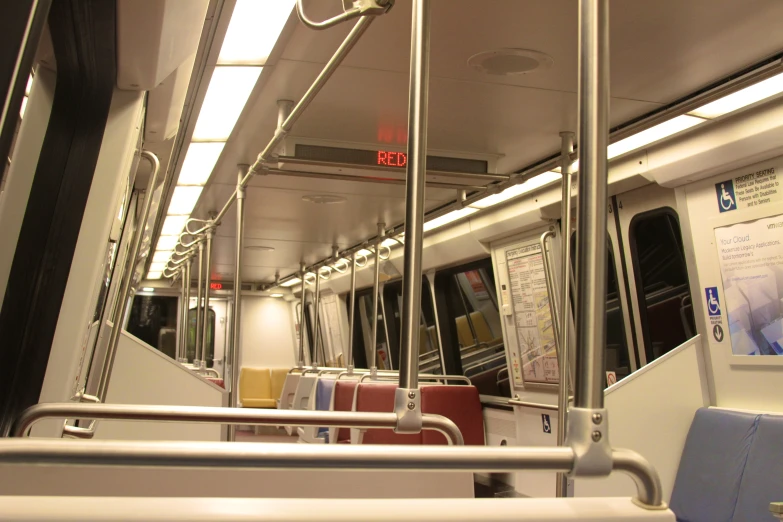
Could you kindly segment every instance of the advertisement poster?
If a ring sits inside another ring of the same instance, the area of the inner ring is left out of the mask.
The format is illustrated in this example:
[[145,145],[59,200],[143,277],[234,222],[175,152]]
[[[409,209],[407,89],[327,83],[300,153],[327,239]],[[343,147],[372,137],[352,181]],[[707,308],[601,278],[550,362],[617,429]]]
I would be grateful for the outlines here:
[[733,355],[783,355],[783,215],[771,217],[714,229],[723,285],[723,296],[721,300],[707,298],[710,315],[721,314],[720,304],[727,319]]
[[506,251],[506,254],[517,341],[523,377],[526,382],[548,383],[553,384],[558,382],[558,367],[553,328],[541,250],[540,245],[531,245]]

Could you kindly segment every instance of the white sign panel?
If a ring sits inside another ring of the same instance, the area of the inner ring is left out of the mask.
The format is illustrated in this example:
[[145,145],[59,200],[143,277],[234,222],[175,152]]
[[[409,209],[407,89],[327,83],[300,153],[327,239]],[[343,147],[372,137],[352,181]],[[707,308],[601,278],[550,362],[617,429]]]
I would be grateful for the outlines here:
[[552,320],[540,245],[535,244],[507,250],[506,254],[518,352],[512,355],[512,371],[516,382],[521,375],[525,382],[554,384],[558,382],[558,367]]
[[734,355],[783,355],[783,215],[780,215],[715,229],[723,287],[722,307],[728,322],[728,331]]

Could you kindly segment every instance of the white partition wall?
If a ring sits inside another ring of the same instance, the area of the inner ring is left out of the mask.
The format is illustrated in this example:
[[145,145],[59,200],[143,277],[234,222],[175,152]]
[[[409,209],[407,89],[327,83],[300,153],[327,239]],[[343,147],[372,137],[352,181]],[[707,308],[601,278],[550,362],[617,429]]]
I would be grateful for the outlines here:
[[[216,407],[227,406],[227,393],[223,389],[200,376],[126,332],[122,332],[120,338],[106,402],[108,404],[184,405],[191,406],[209,406]],[[95,439],[220,441],[222,430],[220,424],[196,424],[134,421],[130,422],[110,421],[98,421]]]
[[298,351],[298,345],[293,332],[289,326],[292,322],[292,306],[283,299],[270,297],[242,295],[240,367],[286,367],[291,368],[296,364],[294,356],[296,346]]
[[[696,410],[708,404],[702,361],[702,344],[700,336],[696,336],[607,389],[605,393],[605,403],[609,417],[609,438],[613,448],[631,449],[644,456],[657,470],[661,480],[664,500],[669,502],[686,437]],[[631,478],[621,473],[614,473],[607,479],[579,479],[575,481],[575,496],[583,496],[634,495],[636,488]]]

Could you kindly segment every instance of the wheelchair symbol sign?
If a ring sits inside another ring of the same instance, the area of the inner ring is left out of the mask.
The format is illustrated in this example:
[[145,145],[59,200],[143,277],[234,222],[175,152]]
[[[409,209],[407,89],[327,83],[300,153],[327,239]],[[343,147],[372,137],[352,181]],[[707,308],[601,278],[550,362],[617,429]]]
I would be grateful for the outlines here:
[[719,209],[721,213],[734,210],[737,208],[736,200],[734,191],[733,180],[728,180],[716,184],[715,186]]
[[552,433],[552,431],[550,417],[548,414],[541,414],[542,419],[543,431],[543,432],[548,434]]
[[705,290],[707,305],[707,309],[709,316],[713,317],[721,315],[721,309],[718,296],[718,291],[717,287],[706,287]]

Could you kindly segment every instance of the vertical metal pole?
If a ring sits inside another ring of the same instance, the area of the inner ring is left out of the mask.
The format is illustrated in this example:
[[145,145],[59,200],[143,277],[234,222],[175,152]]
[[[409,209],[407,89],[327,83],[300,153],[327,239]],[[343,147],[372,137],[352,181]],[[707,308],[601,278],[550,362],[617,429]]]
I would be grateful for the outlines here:
[[150,213],[153,192],[157,184],[160,168],[160,164],[156,155],[148,151],[143,151],[141,155],[152,163],[153,169],[147,188],[141,213],[138,217],[131,247],[128,253],[121,273],[122,281],[118,294],[117,302],[112,314],[112,327],[107,347],[107,351],[99,381],[97,396],[101,401],[105,401],[108,389],[120,335],[127,318],[127,314],[130,308],[129,303],[133,288],[134,269],[138,258],[144,233],[144,229]]
[[[239,376],[240,372],[239,363],[240,358],[241,324],[242,261],[243,247],[245,189],[241,183],[248,165],[240,165],[237,174],[236,229],[235,272],[235,282],[233,298],[232,335],[230,366],[231,372],[231,386],[229,392],[229,406],[234,408],[238,406]],[[236,434],[236,425],[230,425],[229,430],[228,441],[234,441]]]
[[349,309],[349,322],[348,345],[348,351],[346,359],[347,368],[349,376],[353,374],[354,366],[353,352],[354,346],[353,340],[354,338],[355,301],[356,295],[356,253],[352,251],[350,260],[351,266],[350,298]]
[[305,364],[305,349],[306,317],[305,315],[306,311],[306,285],[305,280],[306,272],[304,263],[300,263],[300,276],[302,287],[301,287],[299,329],[299,358],[298,365],[301,370]]
[[182,350],[180,356],[179,362],[183,363],[187,363],[187,351],[189,327],[189,306],[191,282],[191,268],[192,260],[188,259],[184,264],[185,273],[184,280],[185,289],[184,287],[185,311],[185,319],[184,323],[185,327],[183,339]]
[[319,320],[320,290],[320,267],[315,270],[316,279],[315,283],[314,304],[313,331],[312,337],[313,341],[312,350],[312,367],[317,368],[320,360],[318,355],[319,335]]
[[[559,364],[558,415],[558,422],[557,445],[561,446],[565,445],[569,388],[569,357],[571,308],[569,295],[570,289],[570,265],[571,187],[570,156],[573,151],[574,141],[574,134],[570,132],[561,132],[561,155],[560,159],[562,178],[561,211],[561,299],[559,315],[560,325],[560,342],[558,346]],[[558,472],[556,486],[556,497],[568,497],[569,481],[567,474]]]
[[196,369],[200,368],[200,364],[202,344],[202,310],[203,282],[203,270],[204,244],[201,240],[198,245],[197,284],[196,315],[195,346],[193,365]]
[[409,98],[408,143],[407,151],[408,159],[406,192],[405,236],[401,331],[401,354],[399,387],[395,396],[395,411],[398,417],[397,432],[418,432],[421,427],[420,396],[418,392],[419,330],[421,300],[422,272],[422,249],[427,145],[427,125],[430,37],[430,0],[413,0]]
[[574,406],[568,413],[567,444],[573,448],[576,457],[570,476],[605,476],[612,471],[612,451],[609,443],[607,413],[604,407],[604,389],[607,253],[607,163],[609,92],[609,0],[579,0],[579,81],[578,88],[579,110],[579,170],[577,253],[577,270],[576,337],[577,343]]
[[575,388],[575,406],[582,408],[603,408],[603,402],[607,249],[606,245],[607,225],[607,156],[608,134],[609,81],[608,0],[580,0],[579,123],[579,170],[577,253],[577,282],[579,290],[577,297],[576,331],[578,346],[576,365],[578,378]]
[[209,303],[210,295],[211,273],[212,245],[212,241],[214,232],[214,228],[208,228],[205,232],[206,236],[204,274],[204,307],[202,315],[202,329],[200,333],[202,338],[201,345],[201,358],[199,364],[199,368],[206,368],[207,353],[209,342],[208,336],[209,328]]
[[383,238],[385,223],[378,223],[378,240],[375,246],[374,257],[374,262],[373,303],[373,313],[371,327],[371,339],[372,352],[370,369],[373,380],[377,375],[377,333],[378,319],[379,297],[380,255],[381,242]]
[[185,294],[186,292],[186,284],[185,263],[179,267],[181,286],[179,316],[179,334],[177,339],[177,343],[175,356],[175,360],[181,361],[182,351],[186,333],[187,311],[187,303]]

